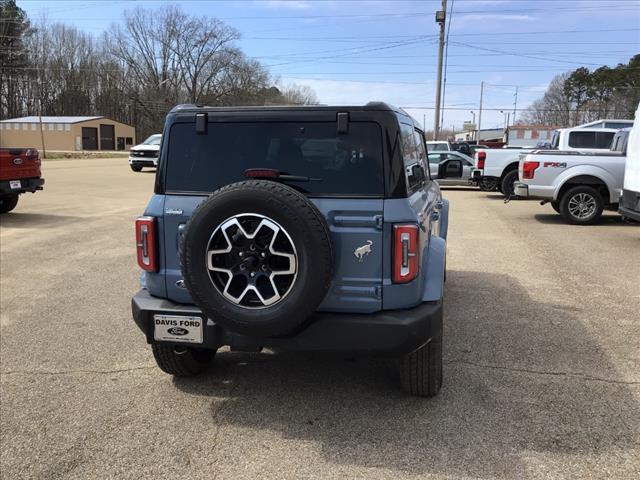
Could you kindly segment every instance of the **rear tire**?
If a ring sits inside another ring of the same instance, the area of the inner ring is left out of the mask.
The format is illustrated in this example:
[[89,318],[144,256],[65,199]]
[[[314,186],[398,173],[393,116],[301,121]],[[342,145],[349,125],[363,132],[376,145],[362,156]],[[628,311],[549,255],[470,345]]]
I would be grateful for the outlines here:
[[19,195],[17,194],[12,194],[14,195],[0,196],[0,213],[7,213],[14,209],[18,203],[18,199]]
[[550,203],[552,207],[556,212],[560,214],[561,213],[560,209],[560,205],[559,202],[555,201]]
[[570,189],[564,193],[559,203],[561,216],[570,224],[579,225],[590,225],[596,223],[601,217],[604,207],[604,202],[601,195],[598,190],[590,186],[582,185]]
[[506,197],[517,198],[514,191],[514,185],[518,178],[518,170],[512,170],[507,172],[504,177],[501,184],[501,191]]
[[216,352],[215,350],[197,349],[189,347],[181,347],[172,345],[157,343],[153,343],[152,348],[154,357],[159,368],[166,373],[180,377],[187,377],[196,375],[207,369],[213,358]]
[[437,395],[441,388],[442,384],[442,331],[439,334],[430,340],[430,342],[415,351],[403,356],[400,362],[400,370],[401,384],[404,391],[414,396],[431,397]]
[[132,171],[136,172],[140,172],[142,171],[142,167],[140,166],[131,166]]

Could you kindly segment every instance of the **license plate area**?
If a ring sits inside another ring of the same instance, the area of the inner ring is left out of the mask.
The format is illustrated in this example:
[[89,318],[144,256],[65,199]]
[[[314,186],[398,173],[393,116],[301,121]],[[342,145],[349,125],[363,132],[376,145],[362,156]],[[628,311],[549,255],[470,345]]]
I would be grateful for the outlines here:
[[203,318],[195,316],[167,315],[158,314],[153,315],[154,337],[155,341],[163,341],[179,343],[184,343],[203,344]]
[[17,189],[21,188],[21,181],[19,180],[10,180],[9,183],[11,189]]

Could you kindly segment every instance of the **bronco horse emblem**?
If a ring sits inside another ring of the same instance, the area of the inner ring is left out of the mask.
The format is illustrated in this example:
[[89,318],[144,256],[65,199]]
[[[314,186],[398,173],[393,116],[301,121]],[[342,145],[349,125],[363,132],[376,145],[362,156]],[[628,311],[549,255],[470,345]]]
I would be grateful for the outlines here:
[[359,247],[354,250],[354,254],[361,264],[364,260],[365,256],[366,256],[371,253],[372,250],[371,247],[373,243],[371,240],[367,240],[367,244]]

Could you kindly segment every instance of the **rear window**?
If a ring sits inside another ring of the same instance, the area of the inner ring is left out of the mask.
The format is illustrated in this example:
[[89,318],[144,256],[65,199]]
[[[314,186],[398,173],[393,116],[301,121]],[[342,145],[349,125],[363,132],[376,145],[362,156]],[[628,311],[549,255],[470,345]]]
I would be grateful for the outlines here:
[[569,133],[569,146],[575,148],[588,148],[609,149],[611,145],[614,134],[614,132],[588,132],[590,131],[583,132],[575,131]]
[[311,177],[314,181],[286,183],[310,194],[324,194],[378,196],[384,195],[384,181],[382,163],[382,145],[380,127],[374,122],[350,122],[348,134],[338,134],[335,122],[262,122],[244,123],[209,123],[207,134],[196,134],[194,123],[176,123],[171,127],[166,172],[166,191],[211,192],[222,186],[245,179],[244,170],[255,168],[275,169],[287,174]]

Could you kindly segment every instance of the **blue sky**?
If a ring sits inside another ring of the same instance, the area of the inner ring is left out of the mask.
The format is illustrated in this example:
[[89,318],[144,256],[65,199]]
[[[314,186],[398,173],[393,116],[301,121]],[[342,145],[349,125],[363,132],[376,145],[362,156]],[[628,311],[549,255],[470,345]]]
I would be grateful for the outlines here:
[[[123,11],[137,6],[152,8],[168,3],[180,4],[185,11],[194,15],[216,16],[240,31],[242,38],[239,43],[246,54],[261,61],[282,84],[295,83],[312,86],[323,104],[361,104],[371,100],[382,100],[404,107],[429,129],[433,126],[438,30],[433,14],[440,8],[441,1],[300,0],[228,1],[189,0],[169,2],[153,0],[65,1],[17,0],[33,21],[44,17],[50,22],[64,22],[97,35],[122,18]],[[472,119],[472,109],[477,115],[481,81],[485,81],[484,107],[513,111],[515,86],[519,86],[517,108],[523,108],[543,93],[553,75],[585,65],[590,68],[624,62],[640,51],[640,0],[635,0],[453,0],[448,51],[447,82],[443,125],[460,127],[463,121]],[[482,128],[502,126],[505,116],[498,111],[484,111]]]

